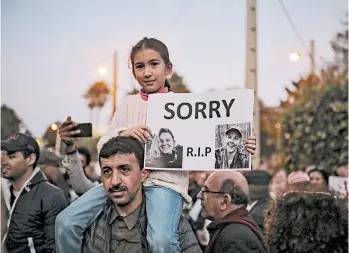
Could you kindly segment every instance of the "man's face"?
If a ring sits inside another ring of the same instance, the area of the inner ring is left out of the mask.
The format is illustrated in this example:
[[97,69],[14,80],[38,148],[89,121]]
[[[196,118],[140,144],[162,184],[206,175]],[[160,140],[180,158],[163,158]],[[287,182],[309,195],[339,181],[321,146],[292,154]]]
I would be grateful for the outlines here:
[[224,142],[227,152],[231,153],[235,153],[237,149],[241,142],[241,138],[239,134],[236,132],[229,132],[229,133],[225,135]]
[[146,178],[146,173],[145,169],[141,169],[139,164],[134,154],[118,154],[108,158],[101,158],[101,165],[102,179],[105,190],[109,198],[117,205],[122,206],[126,206],[130,204],[136,197],[141,197],[142,193],[141,190],[142,184]]
[[79,157],[83,168],[85,168],[87,165],[87,161],[85,156],[81,154],[79,154]]
[[25,159],[22,153],[18,151],[18,152],[9,153],[6,151],[2,151],[1,154],[1,165],[2,177],[13,181],[19,179],[22,175],[26,173],[29,168],[28,167],[29,158]]
[[165,133],[161,133],[160,137],[159,135],[160,143],[160,149],[161,153],[166,154],[170,154],[172,153],[175,146],[175,142],[170,133],[164,132]]
[[203,189],[204,187],[204,191],[200,191],[197,197],[199,199],[201,199],[201,206],[202,204],[201,215],[202,217],[211,220],[216,220],[219,218],[220,210],[220,203],[221,199],[220,198],[222,195],[218,193],[204,192],[207,191],[220,191],[217,180],[216,181],[214,177],[209,177],[204,184]]
[[57,182],[60,172],[59,167],[52,165],[43,165],[45,166],[40,166],[41,170],[43,171],[46,176],[47,177],[53,182]]

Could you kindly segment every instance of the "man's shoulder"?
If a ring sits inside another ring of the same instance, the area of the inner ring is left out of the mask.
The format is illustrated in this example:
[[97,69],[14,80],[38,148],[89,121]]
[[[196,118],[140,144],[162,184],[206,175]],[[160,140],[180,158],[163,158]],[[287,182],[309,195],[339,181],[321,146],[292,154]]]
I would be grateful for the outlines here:
[[[256,238],[258,239],[257,235],[254,232],[250,227],[242,223],[230,223],[224,227],[221,233],[221,234],[222,237],[226,237],[226,239],[230,238],[230,240],[234,240],[234,237],[243,237]],[[253,218],[249,216],[246,218],[249,220],[253,220]]]

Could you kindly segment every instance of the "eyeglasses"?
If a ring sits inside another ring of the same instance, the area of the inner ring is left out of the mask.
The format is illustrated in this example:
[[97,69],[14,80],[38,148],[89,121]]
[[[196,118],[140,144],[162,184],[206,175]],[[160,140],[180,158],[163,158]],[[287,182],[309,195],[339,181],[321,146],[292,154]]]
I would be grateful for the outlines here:
[[202,193],[207,193],[222,194],[227,194],[229,193],[218,191],[211,191],[206,188],[207,187],[202,187],[201,190]]

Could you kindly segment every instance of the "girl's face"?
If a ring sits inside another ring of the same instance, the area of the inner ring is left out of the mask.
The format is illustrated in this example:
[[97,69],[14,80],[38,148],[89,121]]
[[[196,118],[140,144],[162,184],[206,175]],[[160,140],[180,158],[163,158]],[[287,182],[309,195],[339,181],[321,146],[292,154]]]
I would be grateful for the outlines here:
[[321,173],[317,171],[313,171],[315,172],[310,173],[309,178],[310,176],[310,182],[311,184],[315,184],[320,186],[322,185],[326,185],[326,183]]
[[164,60],[159,53],[151,49],[142,49],[135,54],[134,61],[133,70],[134,76],[146,93],[155,93],[165,85],[166,76],[172,73],[172,65],[166,66]]

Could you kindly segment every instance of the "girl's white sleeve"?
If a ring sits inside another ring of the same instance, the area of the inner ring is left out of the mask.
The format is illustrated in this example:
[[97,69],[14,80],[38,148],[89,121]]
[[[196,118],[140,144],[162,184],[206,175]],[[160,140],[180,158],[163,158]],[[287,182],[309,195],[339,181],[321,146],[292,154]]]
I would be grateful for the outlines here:
[[113,116],[113,117],[107,131],[106,135],[100,138],[99,142],[97,143],[97,147],[98,153],[99,153],[103,145],[110,139],[119,135],[121,131],[123,131],[127,129],[127,112],[128,110],[127,97],[126,97],[121,104],[117,109]]

